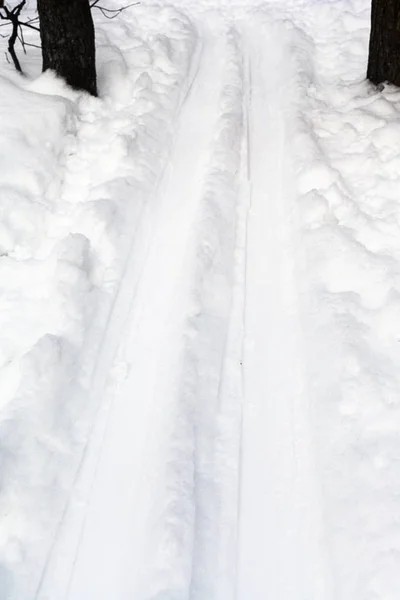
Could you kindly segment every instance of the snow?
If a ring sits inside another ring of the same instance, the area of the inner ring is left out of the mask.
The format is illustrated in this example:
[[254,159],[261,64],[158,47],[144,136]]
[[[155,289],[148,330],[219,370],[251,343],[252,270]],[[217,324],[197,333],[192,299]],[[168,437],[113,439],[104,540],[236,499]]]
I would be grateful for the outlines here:
[[[330,45],[337,53],[337,61],[325,63],[322,71],[318,53],[327,54],[327,42],[322,40],[328,29],[321,30],[315,44],[316,58],[314,64],[309,60],[314,87],[302,107],[308,118],[302,132],[307,138],[309,153],[296,156],[300,184],[299,211],[303,226],[300,267],[301,287],[305,316],[303,323],[305,350],[315,360],[309,360],[310,404],[324,504],[326,528],[338,598],[394,598],[398,596],[400,581],[395,565],[399,550],[396,471],[398,463],[396,438],[399,424],[398,325],[397,309],[398,285],[398,222],[396,214],[397,195],[394,191],[399,175],[396,165],[399,146],[396,121],[399,108],[399,92],[388,86],[381,94],[364,82],[362,76],[366,57],[359,51],[368,43],[367,8],[360,3],[354,3],[354,16],[335,16],[346,34],[333,33]],[[354,43],[354,52],[349,57],[349,49]],[[319,175],[312,182],[312,173]]]
[[[153,31],[156,19],[154,10],[143,17],[144,34],[135,38],[117,22],[99,37],[99,86],[104,96],[101,101],[69,90],[50,73],[29,83],[9,73],[1,80],[3,113],[10,116],[1,122],[2,154],[1,195],[2,209],[2,270],[1,323],[2,457],[1,589],[3,598],[26,598],[34,595],[83,452],[99,403],[94,388],[103,382],[100,363],[101,355],[113,352],[113,346],[105,348],[104,333],[133,241],[132,237],[143,216],[147,200],[155,188],[167,154],[157,151],[172,136],[169,120],[179,106],[180,86],[193,44],[190,24],[167,9],[157,14],[164,17],[164,37]],[[125,45],[133,56],[129,69],[121,52]],[[118,96],[111,80],[121,70]],[[157,58],[153,61],[148,39],[157,47]]]
[[5,61],[0,79],[0,451],[0,598],[6,600],[250,600],[397,600],[399,596],[399,458],[400,222],[398,209],[400,92],[389,85],[379,91],[365,81],[370,9],[367,0],[287,0],[268,3],[220,0],[176,0],[174,7],[163,1],[133,6],[111,21],[95,10],[99,99],[70,89],[52,73],[40,74],[40,55],[34,47],[21,61],[29,76],[19,77]]

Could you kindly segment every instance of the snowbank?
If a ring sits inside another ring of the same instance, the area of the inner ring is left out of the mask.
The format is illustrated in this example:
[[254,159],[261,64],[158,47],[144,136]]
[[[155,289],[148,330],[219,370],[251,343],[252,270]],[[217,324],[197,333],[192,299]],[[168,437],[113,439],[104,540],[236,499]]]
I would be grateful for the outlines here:
[[97,16],[98,67],[100,100],[69,90],[49,72],[31,81],[10,73],[0,79],[0,165],[0,329],[0,457],[1,461],[0,596],[8,600],[25,600],[35,595],[47,557],[89,433],[89,427],[101,399],[91,394],[95,362],[101,350],[102,335],[145,204],[149,202],[165,164],[174,115],[178,107],[196,38],[186,19],[171,8],[143,10],[137,6],[126,18],[105,22],[100,12]]
[[381,93],[367,83],[365,77],[369,24],[369,6],[364,2],[356,0],[352,2],[316,3],[295,19],[303,28],[293,39],[293,51],[298,59],[302,97],[297,121],[294,125],[295,161],[299,197],[298,214],[301,231],[298,243],[300,293],[303,301],[304,348],[309,368],[308,389],[324,504],[327,544],[337,596],[344,600],[367,598],[395,599],[399,595],[400,581],[397,559],[400,549],[398,494],[398,477],[400,414],[399,342],[400,338],[399,286],[400,232],[398,197],[400,186],[398,121],[400,112],[400,92],[389,86]]

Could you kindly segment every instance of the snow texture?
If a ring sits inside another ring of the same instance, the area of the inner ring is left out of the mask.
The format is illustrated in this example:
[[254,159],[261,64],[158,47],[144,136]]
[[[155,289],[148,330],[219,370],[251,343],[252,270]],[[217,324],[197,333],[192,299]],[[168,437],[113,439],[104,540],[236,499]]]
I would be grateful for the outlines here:
[[52,73],[41,74],[37,48],[21,59],[28,76],[20,77],[4,61],[0,81],[0,600],[399,600],[400,594],[400,477],[400,211],[400,91],[388,85],[379,91],[365,81],[370,12],[368,0],[287,0],[262,4],[257,0],[176,0],[173,7],[163,1],[133,6],[111,21],[95,10],[99,99],[70,89]]

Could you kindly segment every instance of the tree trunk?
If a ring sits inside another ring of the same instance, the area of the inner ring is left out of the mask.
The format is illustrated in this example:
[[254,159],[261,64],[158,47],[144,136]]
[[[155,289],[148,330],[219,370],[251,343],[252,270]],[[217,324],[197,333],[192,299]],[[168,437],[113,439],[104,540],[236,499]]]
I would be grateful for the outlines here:
[[400,86],[400,0],[372,0],[371,27],[367,76],[370,81],[376,84],[386,81],[393,84]]
[[38,0],[37,4],[40,19],[43,65],[43,70],[52,69],[60,76],[64,78],[68,84],[75,88],[84,90],[95,96],[97,95],[95,59],[95,34],[89,0]]

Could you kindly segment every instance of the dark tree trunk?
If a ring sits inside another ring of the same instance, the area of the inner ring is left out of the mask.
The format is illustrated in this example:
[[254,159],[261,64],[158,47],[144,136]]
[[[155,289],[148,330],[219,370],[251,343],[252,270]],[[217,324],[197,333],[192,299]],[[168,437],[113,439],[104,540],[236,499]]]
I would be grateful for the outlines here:
[[371,27],[367,76],[370,81],[376,84],[387,81],[400,87],[400,0],[372,0]]
[[77,89],[85,90],[96,97],[97,93],[95,59],[95,34],[89,0],[38,0],[37,4],[40,20],[43,63],[43,70],[51,69],[66,80],[68,84]]

